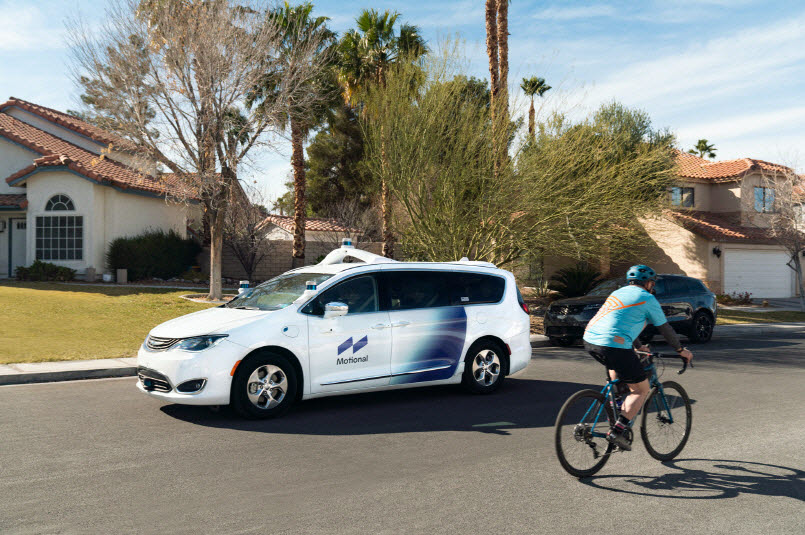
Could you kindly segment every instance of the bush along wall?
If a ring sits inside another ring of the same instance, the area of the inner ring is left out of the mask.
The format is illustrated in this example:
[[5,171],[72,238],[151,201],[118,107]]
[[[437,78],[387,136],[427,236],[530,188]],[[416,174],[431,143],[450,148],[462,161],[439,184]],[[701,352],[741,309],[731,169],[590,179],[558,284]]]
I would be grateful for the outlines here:
[[111,242],[107,252],[106,259],[107,268],[113,271],[117,269],[128,269],[128,279],[133,281],[151,278],[167,279],[178,276],[196,263],[196,258],[202,248],[195,240],[182,238],[179,234],[172,230],[168,232],[156,229],[134,237],[118,238]]
[[69,281],[75,278],[76,270],[37,260],[32,265],[27,267],[21,266],[16,266],[16,279],[22,281]]

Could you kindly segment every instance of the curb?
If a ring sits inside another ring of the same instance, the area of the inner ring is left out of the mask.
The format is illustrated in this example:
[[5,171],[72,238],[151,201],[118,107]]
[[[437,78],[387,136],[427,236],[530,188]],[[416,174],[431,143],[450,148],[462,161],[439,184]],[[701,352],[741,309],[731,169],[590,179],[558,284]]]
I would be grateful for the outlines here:
[[[56,382],[98,378],[131,377],[136,376],[136,358],[122,358],[118,359],[103,359],[79,361],[65,361],[38,363],[23,363],[0,365],[0,386],[36,383]],[[770,334],[788,333],[805,334],[805,323],[789,323],[761,324],[718,325],[714,334],[723,334],[733,336],[749,335],[760,336]],[[547,336],[532,334],[530,340],[532,349],[551,347],[550,341]]]
[[102,359],[78,361],[64,361],[37,363],[20,363],[4,365],[0,365],[0,386],[35,383],[57,382],[87,379],[136,376],[136,358],[122,358],[120,359]]

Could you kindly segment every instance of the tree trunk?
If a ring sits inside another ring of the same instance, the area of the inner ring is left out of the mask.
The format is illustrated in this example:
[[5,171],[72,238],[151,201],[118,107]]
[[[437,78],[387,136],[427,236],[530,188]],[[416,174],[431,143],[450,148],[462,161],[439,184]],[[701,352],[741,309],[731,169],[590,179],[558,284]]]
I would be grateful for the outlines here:
[[220,300],[222,297],[222,257],[223,241],[224,211],[219,209],[209,216],[210,227],[210,288],[208,298],[211,300]]
[[501,102],[501,107],[505,112],[505,116],[508,116],[508,34],[508,0],[497,0],[497,32],[499,63],[499,77],[498,81],[499,87],[499,94]]
[[531,99],[529,111],[529,122],[528,131],[532,141],[535,140],[535,113],[534,100],[532,95]]
[[499,87],[498,39],[497,18],[497,0],[486,0],[485,18],[486,20],[486,40],[487,52],[489,60],[491,100],[490,104],[493,110]]
[[292,267],[299,267],[304,265],[305,253],[305,239],[306,205],[305,194],[306,182],[304,164],[303,143],[304,135],[302,126],[292,116],[291,120],[292,148],[292,164],[294,175],[294,230]]
[[381,152],[382,164],[385,172],[382,178],[381,189],[382,229],[381,228],[383,242],[382,251],[383,256],[389,258],[393,258],[394,252],[394,237],[391,230],[392,208],[390,192],[385,174],[390,168],[385,148],[385,138],[382,124],[381,127]]
[[794,253],[793,257],[799,292],[800,308],[802,312],[805,312],[805,284],[803,284],[803,274],[801,261],[800,254],[802,253],[798,250]]

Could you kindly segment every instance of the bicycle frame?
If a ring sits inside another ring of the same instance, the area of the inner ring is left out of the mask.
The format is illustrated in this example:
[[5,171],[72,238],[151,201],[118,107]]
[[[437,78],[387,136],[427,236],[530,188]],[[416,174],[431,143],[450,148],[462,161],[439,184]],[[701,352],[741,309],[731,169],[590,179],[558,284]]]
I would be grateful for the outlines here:
[[[661,395],[653,397],[657,412],[666,412],[669,423],[673,423],[674,419],[666,399],[662,385],[657,374],[656,365],[654,362],[654,354],[649,354],[647,360],[647,365],[643,369],[648,372],[650,388],[656,387]],[[613,389],[620,379],[611,379],[608,375],[607,382],[600,392],[610,403],[614,409],[616,405]],[[606,403],[601,405],[598,409],[590,431],[590,435],[601,438],[605,438],[609,429],[604,432],[596,431],[595,429],[599,422]],[[630,429],[642,411],[646,407],[641,407],[636,416],[629,423]],[[582,421],[585,421],[595,405],[593,403],[583,416]],[[660,407],[660,399],[662,403]]]

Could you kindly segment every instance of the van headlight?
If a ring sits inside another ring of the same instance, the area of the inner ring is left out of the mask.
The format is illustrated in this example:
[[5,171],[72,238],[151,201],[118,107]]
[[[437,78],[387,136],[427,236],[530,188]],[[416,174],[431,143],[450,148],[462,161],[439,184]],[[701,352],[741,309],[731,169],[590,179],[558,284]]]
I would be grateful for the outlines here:
[[229,335],[205,335],[196,337],[188,338],[179,341],[174,347],[174,349],[195,352],[206,350],[218,344],[218,343]]

